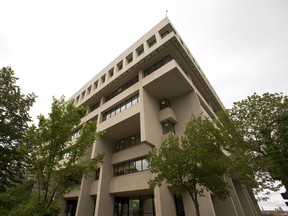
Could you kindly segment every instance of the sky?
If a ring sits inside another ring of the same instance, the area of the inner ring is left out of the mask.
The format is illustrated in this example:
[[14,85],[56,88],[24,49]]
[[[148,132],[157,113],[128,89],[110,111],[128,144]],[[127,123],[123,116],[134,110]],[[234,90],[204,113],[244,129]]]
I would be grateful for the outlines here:
[[[15,76],[19,78],[17,83],[25,94],[33,92],[38,96],[36,101],[31,110],[31,116],[35,122],[40,113],[46,115],[50,110],[53,96],[57,98],[63,95],[68,99],[87,82],[148,31],[167,16],[196,60],[226,108],[231,108],[234,102],[241,100],[254,93],[261,94],[267,92],[288,94],[287,82],[288,78],[288,0],[160,0],[147,0],[143,1],[131,0],[108,0],[102,1],[86,0],[0,0],[0,68],[10,66],[15,72]],[[273,209],[280,206],[288,210],[278,193],[268,202],[259,204],[265,209]]]

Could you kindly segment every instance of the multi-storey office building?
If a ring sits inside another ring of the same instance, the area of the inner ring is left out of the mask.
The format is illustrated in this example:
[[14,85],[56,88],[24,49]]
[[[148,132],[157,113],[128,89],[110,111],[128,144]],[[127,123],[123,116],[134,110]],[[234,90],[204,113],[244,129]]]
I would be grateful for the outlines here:
[[[63,205],[63,215],[96,216],[156,216],[171,216],[194,215],[193,202],[187,193],[183,193],[181,197],[176,197],[165,184],[153,191],[149,189],[147,182],[152,178],[146,159],[148,153],[153,146],[159,147],[169,132],[181,135],[187,121],[191,119],[192,114],[197,115],[203,114],[213,119],[216,112],[224,109],[223,105],[168,18],[165,18],[74,94],[75,106],[85,105],[89,108],[87,114],[82,121],[96,121],[98,130],[105,131],[105,135],[97,140],[91,148],[91,159],[99,152],[107,151],[107,157],[91,177],[82,180],[80,188],[66,195]],[[248,216],[260,215],[257,204],[244,187],[240,185],[237,181],[226,178],[231,187],[231,196],[224,201],[220,201],[214,196],[207,192],[205,197],[200,197],[200,204],[201,214],[207,216],[220,215],[239,216],[250,215]]]

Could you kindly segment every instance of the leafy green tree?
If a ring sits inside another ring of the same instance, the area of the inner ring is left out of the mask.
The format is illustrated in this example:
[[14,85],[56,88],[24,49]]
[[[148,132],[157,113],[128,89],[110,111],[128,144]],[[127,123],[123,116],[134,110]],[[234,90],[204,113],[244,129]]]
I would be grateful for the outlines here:
[[251,187],[260,190],[266,189],[275,190],[279,190],[279,185],[274,184],[275,180],[279,180],[288,188],[288,129],[288,97],[278,93],[273,94],[269,93],[265,93],[261,96],[254,94],[245,99],[234,103],[233,107],[224,112],[219,114],[219,118],[218,127],[221,128],[223,134],[231,134],[226,136],[226,150],[232,154],[230,158],[234,161],[235,171],[239,166],[248,168],[244,169],[241,175],[238,168],[238,176],[243,180],[248,175],[255,176],[256,182]]
[[21,93],[20,87],[16,85],[17,78],[15,77],[14,72],[10,67],[3,67],[0,71],[0,192],[3,192],[7,186],[10,186],[17,182],[21,181],[21,178],[24,171],[23,166],[22,159],[22,155],[18,151],[19,143],[28,127],[28,123],[32,120],[29,115],[29,111],[34,102],[36,97],[33,93],[25,95]]
[[[9,216],[16,215],[20,216],[23,215],[32,215],[28,213],[31,212],[26,210],[30,208],[28,204],[30,202],[32,194],[33,182],[29,181],[24,181],[24,182],[17,184],[14,186],[8,187],[5,192],[0,193],[0,215],[4,215]],[[20,209],[20,205],[21,207],[25,206],[27,208],[21,208],[21,212]]]
[[177,194],[180,194],[187,191],[192,199],[196,210],[196,215],[199,216],[200,212],[198,200],[199,196],[203,196],[205,190],[213,192],[218,198],[223,199],[227,198],[229,195],[229,188],[223,178],[227,170],[224,160],[223,161],[224,155],[221,149],[222,141],[222,136],[220,132],[211,121],[202,117],[193,117],[186,125],[184,133],[180,140],[175,134],[169,134],[168,138],[163,142],[159,149],[155,148],[149,153],[148,160],[150,167],[150,171],[155,174],[155,177],[149,181],[150,188],[154,188],[158,185],[159,187],[164,180],[169,186],[170,184],[173,192]]
[[[84,117],[86,110],[84,107],[75,107],[72,101],[65,101],[64,96],[59,99],[53,98],[52,109],[47,119],[42,115],[38,116],[39,121],[38,126],[32,125],[28,130],[21,146],[21,150],[22,154],[26,155],[25,159],[31,179],[35,179],[35,189],[36,193],[33,211],[33,215],[57,215],[57,202],[66,193],[78,186],[80,181],[83,176],[85,177],[94,170],[99,162],[102,161],[105,153],[99,154],[91,160],[87,155],[87,151],[93,143],[102,133],[96,131],[96,123],[91,121],[81,124],[81,130],[78,129],[81,122],[81,118]],[[78,136],[72,137],[73,131],[77,131]],[[64,155],[67,159],[62,159]]]

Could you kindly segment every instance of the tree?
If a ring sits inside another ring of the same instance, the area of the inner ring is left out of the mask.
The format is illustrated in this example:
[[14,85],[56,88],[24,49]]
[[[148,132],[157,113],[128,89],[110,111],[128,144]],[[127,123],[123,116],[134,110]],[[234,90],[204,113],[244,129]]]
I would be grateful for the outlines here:
[[257,180],[256,187],[261,190],[266,189],[278,190],[280,188],[274,184],[275,180],[279,180],[288,188],[288,129],[288,97],[278,93],[273,94],[269,93],[264,93],[261,97],[255,93],[243,100],[234,103],[233,107],[219,114],[219,121],[218,127],[222,129],[222,133],[230,133],[230,136],[226,136],[226,148],[231,154],[231,158],[235,158],[234,162],[239,161],[250,170],[251,175],[253,172],[256,180]]
[[223,160],[224,156],[221,150],[222,141],[222,137],[218,130],[211,121],[206,118],[200,117],[193,117],[186,125],[184,133],[180,140],[175,134],[169,134],[168,138],[163,142],[159,149],[155,148],[149,153],[148,160],[151,172],[155,174],[155,177],[149,181],[150,188],[154,188],[158,185],[159,187],[164,180],[169,185],[170,185],[173,192],[177,194],[180,194],[187,191],[192,199],[196,210],[196,215],[199,216],[200,212],[198,200],[198,197],[204,195],[204,189],[213,192],[218,198],[223,199],[227,198],[229,195],[229,188],[223,178],[226,172],[226,166]]
[[29,181],[25,181],[22,183],[20,183],[13,186],[7,188],[5,192],[0,193],[0,215],[12,216],[31,215],[31,211],[30,209],[32,206],[28,204],[30,202],[32,194],[31,192],[33,187],[33,182]]
[[24,170],[23,171],[22,155],[18,151],[19,143],[28,127],[28,123],[31,121],[31,117],[29,115],[29,111],[34,102],[36,97],[33,93],[25,95],[21,93],[20,87],[16,85],[16,81],[19,79],[14,76],[14,71],[9,67],[3,67],[0,71],[0,192],[5,191],[6,187],[13,185],[15,183],[20,181]]
[[[104,154],[98,154],[94,159],[85,158],[87,151],[98,136],[103,133],[96,131],[96,122],[87,122],[80,125],[81,129],[79,127],[81,119],[85,114],[87,110],[83,107],[75,107],[72,101],[65,101],[64,96],[58,100],[53,98],[51,111],[47,119],[42,115],[38,116],[39,121],[38,126],[32,125],[28,130],[21,146],[21,150],[22,154],[26,155],[25,159],[31,178],[35,180],[35,188],[37,192],[34,204],[33,215],[57,215],[57,202],[63,195],[79,185],[79,182],[83,176],[85,177],[94,170],[99,162],[103,160]],[[73,139],[73,131],[79,135]]]

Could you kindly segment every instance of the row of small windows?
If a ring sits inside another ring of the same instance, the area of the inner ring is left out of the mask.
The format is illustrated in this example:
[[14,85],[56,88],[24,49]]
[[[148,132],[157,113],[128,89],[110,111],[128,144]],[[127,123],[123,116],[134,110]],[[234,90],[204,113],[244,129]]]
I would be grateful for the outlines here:
[[112,117],[125,110],[138,103],[139,101],[139,94],[136,95],[130,98],[121,104],[113,108],[107,112],[103,114],[103,121],[104,121]]
[[89,112],[91,112],[98,108],[100,105],[100,101],[97,101],[97,102],[90,106]]
[[141,142],[141,138],[139,137],[141,137],[140,133],[136,133],[138,134],[135,134],[131,136],[127,137],[117,141],[115,144],[115,152],[129,147],[139,143]]
[[135,77],[128,82],[123,85],[114,91],[110,94],[105,97],[105,102],[106,102],[112,99],[112,98],[116,96],[130,87],[139,81],[138,76]]
[[133,173],[141,171],[148,170],[149,168],[147,160],[145,158],[141,158],[143,159],[140,159],[129,161],[122,163],[114,165],[114,176],[124,175],[126,174]]
[[113,216],[155,216],[155,211],[154,196],[152,195],[147,195],[145,196],[140,196],[134,197],[136,196],[130,197],[115,197],[114,204],[114,212]]
[[77,128],[79,129],[74,130],[71,135],[71,139],[73,139],[79,136],[81,132],[81,128]]
[[[90,94],[92,90],[94,90],[98,88],[98,80],[93,83],[93,87],[92,85],[87,88],[87,93],[85,89],[81,94],[82,95],[77,96],[75,101],[76,105],[79,101],[84,99],[86,93],[86,95],[89,95]],[[159,29],[159,33],[161,37],[162,38],[166,37],[171,31],[175,32],[173,28],[170,24],[169,24],[160,30]],[[149,48],[153,46],[153,45],[157,43],[156,37],[157,36],[153,35],[148,39],[147,38],[146,42]],[[144,53],[144,45],[142,44],[134,50],[136,51],[136,52],[138,56],[139,56]],[[130,64],[133,60],[133,52],[132,52],[126,56],[125,59],[127,64]],[[122,60],[116,64],[116,68],[119,72],[120,71],[123,69],[123,60]],[[114,74],[114,67],[112,67],[108,72],[109,78],[111,78]],[[101,84],[105,83],[106,79],[106,74],[105,74],[100,78]]]
[[62,159],[66,159],[70,157],[71,154],[72,153],[68,151],[64,153],[62,157]]
[[162,59],[154,64],[143,71],[144,74],[144,78],[145,77],[152,73],[161,67],[169,62],[173,59],[170,55],[168,55]]

